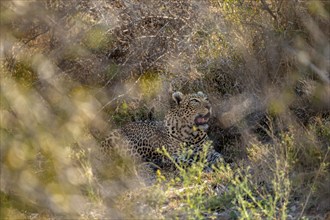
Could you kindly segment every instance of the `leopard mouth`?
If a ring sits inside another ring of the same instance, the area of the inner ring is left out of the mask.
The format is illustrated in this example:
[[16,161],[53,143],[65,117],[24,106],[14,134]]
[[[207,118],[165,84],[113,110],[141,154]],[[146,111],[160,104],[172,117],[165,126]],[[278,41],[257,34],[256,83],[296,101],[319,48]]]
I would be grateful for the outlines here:
[[203,116],[204,115],[197,115],[194,121],[197,126],[199,126],[206,125],[208,122],[210,117],[210,113],[207,113],[207,114]]

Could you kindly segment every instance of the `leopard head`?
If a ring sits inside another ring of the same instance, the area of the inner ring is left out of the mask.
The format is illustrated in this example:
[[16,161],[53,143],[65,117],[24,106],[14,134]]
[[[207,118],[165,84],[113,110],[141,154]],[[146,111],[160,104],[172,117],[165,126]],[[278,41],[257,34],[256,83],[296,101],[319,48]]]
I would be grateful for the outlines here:
[[168,129],[169,133],[174,139],[191,144],[195,144],[203,140],[206,136],[206,132],[205,132],[208,127],[208,123],[211,113],[211,105],[209,101],[207,96],[202,92],[184,95],[183,93],[179,92],[174,92],[172,95],[173,100],[175,101],[175,105],[167,114],[165,118],[165,122]]

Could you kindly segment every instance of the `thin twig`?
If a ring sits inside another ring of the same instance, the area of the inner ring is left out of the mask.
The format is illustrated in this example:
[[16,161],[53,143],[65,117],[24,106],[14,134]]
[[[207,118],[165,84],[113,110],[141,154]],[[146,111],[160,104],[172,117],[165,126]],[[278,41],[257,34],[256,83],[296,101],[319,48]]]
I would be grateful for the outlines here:
[[271,11],[267,3],[263,0],[261,0],[261,1],[263,5],[265,10],[276,20],[277,20],[277,18],[275,14]]

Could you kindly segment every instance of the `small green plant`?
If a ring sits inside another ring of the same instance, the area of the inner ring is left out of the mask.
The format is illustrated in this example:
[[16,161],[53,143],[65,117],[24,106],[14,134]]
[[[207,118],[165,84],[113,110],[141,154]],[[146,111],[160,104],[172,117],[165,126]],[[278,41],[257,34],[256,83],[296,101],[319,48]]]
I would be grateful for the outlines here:
[[[164,175],[159,171],[157,172],[158,182],[158,186],[162,187],[168,203],[181,204],[168,215],[172,217],[201,219],[208,218],[216,218],[216,210],[225,211],[230,208],[227,204],[232,195],[227,194],[226,188],[222,193],[221,197],[215,192],[213,187],[217,187],[221,186],[225,188],[223,185],[229,182],[228,180],[232,174],[229,169],[222,173],[212,172],[214,173],[205,173],[205,167],[208,166],[206,156],[211,143],[206,143],[200,152],[193,154],[193,150],[185,146],[180,153],[180,158],[173,158],[173,156],[169,155],[165,148],[160,150],[166,157],[170,159],[176,168],[175,175]],[[219,164],[219,167],[224,167],[224,164]],[[218,170],[219,168],[212,167],[215,169],[213,170]],[[189,158],[189,163],[186,162]]]
[[273,179],[271,183],[271,189],[267,189],[266,187],[256,185],[251,174],[249,174],[251,168],[247,168],[243,171],[237,169],[237,174],[232,181],[232,185],[231,189],[235,196],[234,203],[237,203],[237,208],[239,212],[242,219],[286,219],[287,215],[287,209],[290,193],[290,181],[288,177],[288,173],[284,172],[283,170],[279,170],[279,165],[283,163],[278,160],[277,159],[276,164],[278,170],[274,173]]
[[295,141],[291,133],[283,133],[276,141],[274,145],[252,145],[248,150],[248,155],[254,167],[247,166],[246,168],[241,168],[236,170],[237,173],[232,181],[232,185],[231,190],[235,193],[235,198],[234,202],[237,203],[237,207],[241,217],[244,219],[286,219],[288,214],[288,206],[292,189],[292,185],[290,175],[293,167],[297,159],[297,151],[295,145]]

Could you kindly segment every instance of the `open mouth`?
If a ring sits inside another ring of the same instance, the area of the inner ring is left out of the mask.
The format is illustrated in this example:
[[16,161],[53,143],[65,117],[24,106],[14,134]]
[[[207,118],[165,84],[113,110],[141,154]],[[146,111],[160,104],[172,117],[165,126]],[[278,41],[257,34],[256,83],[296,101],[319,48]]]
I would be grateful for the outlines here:
[[204,125],[208,123],[210,117],[210,113],[205,114],[207,115],[201,116],[203,115],[198,115],[195,119],[195,123],[197,126]]

